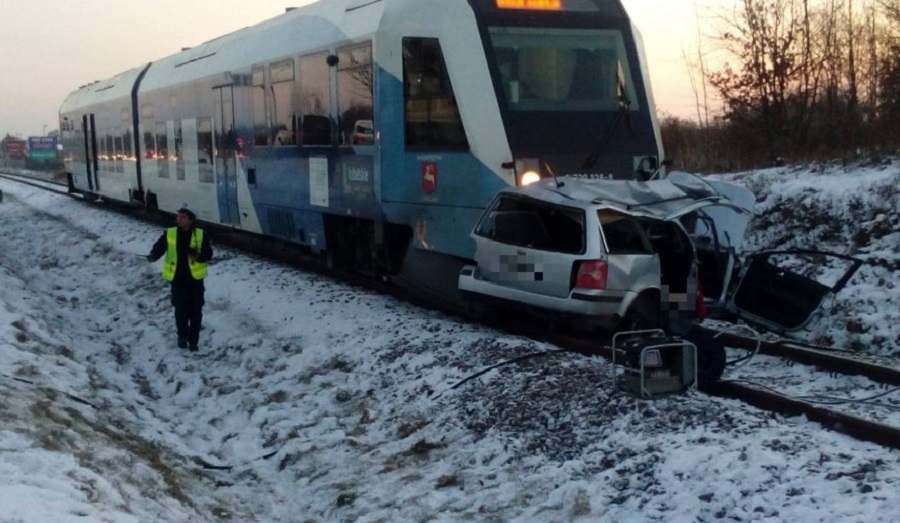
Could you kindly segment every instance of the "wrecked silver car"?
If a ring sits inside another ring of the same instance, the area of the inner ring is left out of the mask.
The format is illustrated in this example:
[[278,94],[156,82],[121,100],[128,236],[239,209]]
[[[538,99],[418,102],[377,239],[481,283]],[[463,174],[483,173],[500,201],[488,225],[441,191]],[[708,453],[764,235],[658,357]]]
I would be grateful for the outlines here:
[[[457,285],[475,303],[498,301],[580,329],[627,330],[663,327],[670,332],[684,332],[697,319],[709,314],[728,318],[741,317],[760,326],[783,333],[804,328],[827,295],[834,295],[857,268],[849,258],[817,252],[816,256],[835,256],[851,266],[834,285],[821,284],[810,277],[816,270],[800,269],[798,261],[775,263],[774,253],[762,253],[741,264],[737,254],[755,202],[752,192],[739,185],[703,179],[683,173],[671,173],[666,180],[636,181],[591,180],[569,177],[546,179],[530,186],[504,189],[495,197],[471,233],[476,243],[475,264],[462,268]],[[780,307],[791,311],[779,314]]]

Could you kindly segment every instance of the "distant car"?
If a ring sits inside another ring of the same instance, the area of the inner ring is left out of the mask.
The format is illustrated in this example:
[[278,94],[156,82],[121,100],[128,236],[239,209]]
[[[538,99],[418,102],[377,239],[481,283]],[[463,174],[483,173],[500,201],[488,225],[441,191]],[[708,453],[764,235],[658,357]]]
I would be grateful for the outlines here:
[[[827,294],[838,290],[797,274],[791,285],[777,285],[764,300],[752,296],[762,290],[753,285],[739,285],[743,267],[736,255],[755,200],[749,189],[723,182],[711,183],[689,174],[672,174],[667,180],[637,181],[588,180],[569,177],[545,179],[531,186],[503,189],[482,215],[472,234],[476,244],[475,264],[461,270],[457,286],[475,301],[498,300],[577,327],[612,331],[663,327],[672,332],[684,331],[708,310],[720,316],[742,313],[771,331],[786,332],[804,327]],[[759,264],[749,275],[784,274],[783,269],[763,270]],[[752,259],[765,265],[774,259],[759,254]],[[823,255],[851,261],[851,258],[816,252],[816,263]],[[791,310],[787,315],[776,313],[780,303]]]
[[357,120],[354,124],[351,136],[351,144],[362,145],[369,145],[374,143],[374,126],[372,120]]

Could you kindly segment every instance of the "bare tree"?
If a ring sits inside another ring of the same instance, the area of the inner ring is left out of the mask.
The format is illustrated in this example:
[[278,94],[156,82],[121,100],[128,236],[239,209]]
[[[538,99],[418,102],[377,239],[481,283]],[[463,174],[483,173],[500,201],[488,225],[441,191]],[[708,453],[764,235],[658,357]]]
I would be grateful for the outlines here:
[[664,141],[667,127],[681,133],[681,138],[670,142],[704,158],[684,158],[686,164],[720,168],[764,164],[783,154],[797,160],[856,156],[860,150],[867,154],[878,154],[885,149],[896,153],[900,138],[900,48],[900,0],[735,0],[732,9],[719,18],[718,33],[706,39],[728,55],[725,61],[706,61],[708,49],[698,53],[695,69],[723,100],[721,119],[710,114],[704,86],[694,84],[700,128],[664,119]]
[[723,70],[711,73],[707,79],[725,101],[725,116],[736,125],[743,126],[749,135],[757,134],[762,141],[759,145],[767,150],[771,159],[779,157],[788,145],[790,110],[789,97],[803,87],[798,85],[798,71],[803,69],[802,36],[802,13],[799,0],[740,0],[732,16],[724,19],[726,30],[720,35],[720,42],[737,64],[726,63]]

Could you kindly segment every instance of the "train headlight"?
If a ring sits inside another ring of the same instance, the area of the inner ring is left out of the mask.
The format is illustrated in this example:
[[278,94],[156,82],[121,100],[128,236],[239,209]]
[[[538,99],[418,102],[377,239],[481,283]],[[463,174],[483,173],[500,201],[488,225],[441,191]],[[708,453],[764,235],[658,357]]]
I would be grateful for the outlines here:
[[540,161],[537,159],[519,159],[515,162],[517,182],[518,186],[523,187],[535,183],[541,179]]
[[521,175],[520,180],[520,186],[526,186],[535,183],[541,179],[541,177],[539,173],[532,171],[527,171]]

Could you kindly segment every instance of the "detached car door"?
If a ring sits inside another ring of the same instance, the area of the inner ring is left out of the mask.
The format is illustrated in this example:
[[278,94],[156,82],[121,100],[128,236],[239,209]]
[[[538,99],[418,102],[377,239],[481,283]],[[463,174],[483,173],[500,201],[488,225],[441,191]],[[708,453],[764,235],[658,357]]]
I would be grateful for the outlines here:
[[788,335],[805,330],[815,319],[823,314],[823,304],[830,302],[839,291],[843,289],[862,264],[861,260],[841,254],[803,250],[761,252],[747,257],[740,278],[728,304],[729,310],[748,323],[782,335]]

